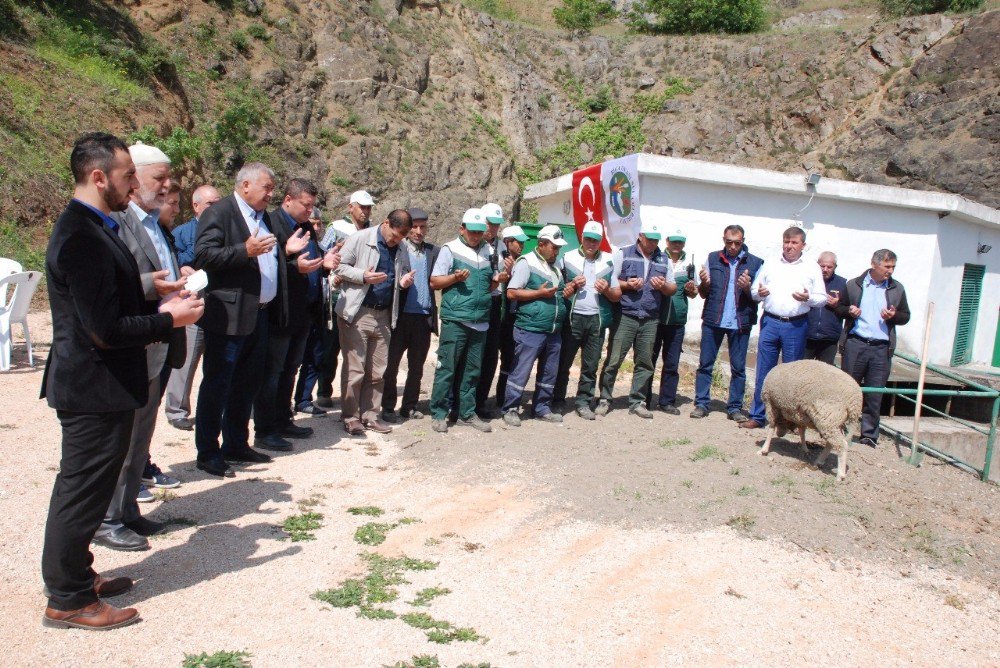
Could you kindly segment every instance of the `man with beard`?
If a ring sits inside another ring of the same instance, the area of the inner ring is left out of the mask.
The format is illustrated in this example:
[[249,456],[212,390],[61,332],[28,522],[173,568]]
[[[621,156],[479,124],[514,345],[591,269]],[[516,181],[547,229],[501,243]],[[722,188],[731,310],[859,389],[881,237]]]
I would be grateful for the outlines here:
[[137,609],[117,609],[100,599],[129,591],[133,583],[129,578],[104,579],[91,568],[93,557],[88,548],[110,504],[129,446],[135,411],[148,402],[149,384],[144,346],[169,339],[173,331],[199,320],[204,302],[183,292],[163,301],[150,313],[134,258],[119,236],[120,225],[110,214],[127,210],[132,192],[139,187],[129,150],[120,139],[102,132],[83,136],[74,144],[70,164],[75,183],[74,197],[55,224],[46,254],[47,284],[53,323],[53,340],[43,378],[41,395],[56,410],[62,429],[62,454],[49,508],[42,559],[42,572],[49,598],[43,619],[44,626],[101,630],[123,626],[139,620]]
[[846,278],[836,274],[837,260],[835,253],[827,251],[820,254],[817,261],[823,277],[828,302],[822,308],[814,308],[809,312],[805,359],[817,359],[832,365],[835,361],[839,339],[843,325],[843,318],[836,311],[840,295],[846,288]]

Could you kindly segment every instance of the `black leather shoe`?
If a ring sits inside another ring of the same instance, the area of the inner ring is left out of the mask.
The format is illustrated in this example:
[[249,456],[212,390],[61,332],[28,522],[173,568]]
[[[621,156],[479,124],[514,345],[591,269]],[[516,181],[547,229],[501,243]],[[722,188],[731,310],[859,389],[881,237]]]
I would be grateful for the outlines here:
[[133,521],[124,522],[125,526],[133,531],[138,535],[147,537],[161,533],[165,528],[167,524],[147,519],[144,517],[140,517]]
[[314,432],[313,428],[300,426],[293,423],[291,423],[280,428],[279,429],[279,434],[284,437],[289,438],[309,438]]
[[318,408],[325,409],[332,409],[334,404],[332,397],[319,396],[311,403]]
[[194,427],[194,420],[187,418],[180,418],[176,419],[168,420],[168,423],[173,427],[179,430],[192,431]]
[[111,531],[100,533],[94,536],[92,543],[110,549],[120,551],[142,551],[150,548],[148,540],[127,527],[121,526]]
[[220,477],[234,477],[235,474],[229,466],[222,458],[203,461],[199,459],[196,463],[196,468],[212,475]]
[[258,452],[249,447],[232,452],[223,451],[223,458],[228,463],[268,463],[272,461],[271,457],[263,453]]
[[[287,440],[276,434],[268,434],[266,435],[259,435],[255,437],[254,444],[255,447],[274,451],[288,451],[292,450],[292,444]],[[233,461],[229,455],[224,455],[227,461]]]

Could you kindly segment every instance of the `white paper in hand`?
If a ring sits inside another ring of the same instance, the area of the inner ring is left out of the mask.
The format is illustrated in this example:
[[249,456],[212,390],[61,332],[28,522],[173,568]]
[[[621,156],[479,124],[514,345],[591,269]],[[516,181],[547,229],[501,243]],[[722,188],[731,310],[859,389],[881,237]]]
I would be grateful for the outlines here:
[[207,287],[208,283],[208,278],[206,272],[203,270],[198,270],[188,277],[185,283],[185,289],[193,293],[199,292]]

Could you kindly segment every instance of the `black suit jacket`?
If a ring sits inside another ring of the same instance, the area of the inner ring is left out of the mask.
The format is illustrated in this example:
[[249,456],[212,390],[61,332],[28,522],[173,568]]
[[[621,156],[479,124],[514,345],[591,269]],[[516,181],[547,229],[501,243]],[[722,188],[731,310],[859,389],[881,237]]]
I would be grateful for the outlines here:
[[173,329],[173,318],[168,314],[148,314],[135,259],[121,239],[106,227],[99,216],[83,204],[73,200],[55,223],[46,254],[47,287],[53,322],[53,341],[43,377],[41,395],[55,409],[75,412],[98,413],[133,410],[146,404],[148,397],[148,379],[144,347],[149,343],[167,340]]
[[[245,245],[249,230],[234,195],[229,195],[205,211],[198,222],[194,266],[207,272],[209,281],[205,296],[205,312],[198,324],[205,330],[228,335],[248,335],[254,331],[260,300],[260,276],[257,258],[249,258]],[[276,236],[278,243],[278,290],[274,307],[281,309],[278,319],[279,324],[287,322],[287,301],[280,298],[287,281],[287,262],[283,249],[285,236],[275,230],[276,226],[265,210],[263,217],[265,225]]]
[[[144,227],[130,206],[126,211],[112,216],[122,225],[120,235],[136,261],[140,272],[140,278],[146,301],[148,313],[156,313],[160,300],[160,296],[153,285],[152,273],[163,269],[159,256]],[[184,328],[174,328],[170,336],[166,356],[166,363],[172,368],[182,368],[186,357],[186,334]],[[171,255],[172,268],[176,276],[181,277],[171,234],[164,226],[158,225]],[[156,375],[157,369],[147,369],[151,374]],[[147,363],[151,358],[147,354]]]
[[[298,254],[292,258],[288,258],[286,273],[287,281],[278,296],[286,302],[286,307],[282,309],[272,309],[271,318],[272,331],[286,333],[289,328],[304,321],[318,322],[323,313],[322,299],[312,305],[308,302],[309,277],[299,272],[295,262]],[[276,236],[279,244],[283,247],[289,237],[299,228],[306,230],[313,242],[319,247],[319,241],[311,223],[298,224],[279,207],[270,213],[270,218],[274,223]],[[283,323],[278,320],[283,312],[285,319]],[[319,272],[325,271],[320,267]]]

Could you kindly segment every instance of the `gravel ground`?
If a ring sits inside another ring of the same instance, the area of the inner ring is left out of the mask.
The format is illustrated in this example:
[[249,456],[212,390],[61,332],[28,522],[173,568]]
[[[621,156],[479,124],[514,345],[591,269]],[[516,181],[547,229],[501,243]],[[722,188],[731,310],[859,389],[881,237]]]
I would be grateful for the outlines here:
[[[496,666],[634,666],[689,664],[1000,665],[1000,610],[997,488],[930,460],[919,470],[904,464],[891,447],[851,451],[847,481],[834,485],[832,471],[809,469],[792,444],[779,442],[767,459],[754,454],[755,441],[717,413],[702,421],[661,416],[644,423],[619,409],[595,424],[568,417],[564,425],[531,424],[485,435],[462,428],[436,435],[426,420],[406,423],[389,438],[345,439],[335,416],[300,421],[316,428],[316,435],[270,465],[243,468],[234,479],[211,479],[193,468],[193,435],[159,423],[154,440],[154,460],[185,483],[143,509],[152,519],[178,521],[147,553],[118,553],[95,547],[95,566],[101,573],[136,577],[136,589],[113,602],[140,608],[142,623],[107,634],[43,629],[39,568],[42,530],[60,445],[55,414],[36,398],[42,373],[20,365],[0,379],[0,557],[3,563],[3,665],[179,665],[185,653],[246,650],[255,666],[313,665],[380,666],[432,654],[450,668],[466,662]],[[435,570],[405,572],[398,599],[380,606],[401,613],[421,611],[483,636],[479,641],[438,644],[399,619],[371,620],[315,600],[310,595],[368,573],[361,552],[434,560]],[[376,522],[419,521],[394,527],[377,548],[357,544],[353,532],[372,518],[350,515],[346,508],[367,504],[386,510]],[[291,542],[279,526],[305,509],[325,516],[312,541]],[[410,606],[416,592],[430,586],[450,589],[425,607]],[[48,338],[44,313],[31,322],[37,340]],[[715,446],[711,455],[698,459],[702,446]]]

